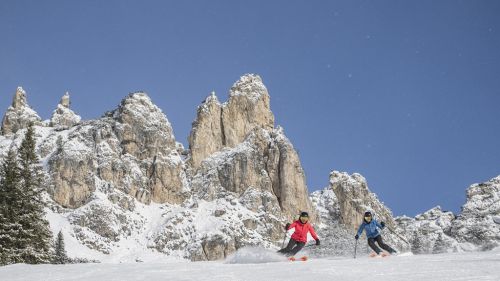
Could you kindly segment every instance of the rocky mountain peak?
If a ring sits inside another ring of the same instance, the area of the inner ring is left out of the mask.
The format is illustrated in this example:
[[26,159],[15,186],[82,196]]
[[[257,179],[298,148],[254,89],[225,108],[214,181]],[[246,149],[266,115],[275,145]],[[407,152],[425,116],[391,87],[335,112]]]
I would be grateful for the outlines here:
[[190,163],[194,168],[198,168],[203,160],[212,154],[220,150],[224,147],[225,143],[223,131],[222,114],[222,106],[218,100],[214,92],[212,92],[197,109],[197,116],[195,120],[192,124],[192,129],[188,138],[190,151]]
[[21,86],[18,86],[14,95],[13,99],[12,106],[14,109],[18,109],[24,106],[27,106],[26,92],[25,91]]
[[172,127],[166,116],[159,107],[156,106],[145,92],[136,92],[130,94],[122,100],[119,106],[112,114],[113,118],[117,121],[116,129],[116,133],[121,142],[124,147],[124,153],[129,153],[141,159],[154,156],[158,153],[167,154],[172,150],[176,150],[176,145]]
[[70,108],[70,96],[69,92],[66,92],[61,98],[60,102],[58,103],[62,106],[68,108]]
[[497,207],[494,203],[500,201],[500,175],[486,182],[482,183],[474,184],[469,187],[466,192],[467,199],[467,203],[463,206],[462,211],[463,213],[474,212],[487,209],[490,207]]
[[218,103],[219,103],[219,101],[216,95],[215,91],[212,91],[207,97],[204,102],[206,104],[213,102]]
[[369,190],[366,180],[363,176],[357,173],[350,175],[344,172],[332,171],[330,174],[330,185],[339,201],[341,213],[341,219],[343,223],[351,229],[356,230],[359,225],[363,220],[364,211],[371,211],[379,221],[383,221],[392,228],[396,228],[396,225],[391,212],[382,202],[380,202],[376,195]]
[[225,145],[229,147],[233,147],[244,140],[248,133],[257,127],[268,129],[274,129],[274,116],[270,107],[270,98],[266,88],[263,83],[261,78],[257,75],[253,74],[246,74],[239,79],[231,88],[228,102],[224,104],[222,111],[223,130]]
[[467,201],[462,207],[462,213],[453,221],[452,230],[452,234],[456,237],[459,242],[469,242],[483,249],[491,249],[500,245],[500,229],[493,219],[500,216],[500,175],[486,182],[472,185],[468,188],[466,193],[467,197]]
[[270,108],[270,98],[266,88],[258,75],[252,74],[246,74],[239,79],[231,88],[228,101],[221,105],[213,92],[206,98],[202,104],[198,107],[197,116],[193,124],[192,130],[189,139],[189,145],[191,153],[191,162],[194,167],[198,168],[202,160],[225,147],[234,147],[243,142],[252,131],[257,128],[263,128],[267,130],[273,130],[274,126],[274,116]]
[[416,216],[415,219],[418,220],[436,220],[441,219],[446,217],[450,221],[454,219],[455,215],[451,212],[447,211],[443,211],[440,206],[437,206],[423,213]]
[[16,92],[14,95],[12,105],[8,109],[3,118],[1,130],[3,135],[7,135],[15,133],[19,130],[27,127],[29,123],[37,124],[41,124],[41,118],[34,110],[30,108],[27,102],[27,96],[25,90],[21,87],[17,87]]
[[230,90],[230,97],[235,96],[243,95],[247,97],[256,102],[263,95],[268,95],[267,89],[264,84],[260,76],[256,74],[246,74],[241,76],[239,80],[234,83]]
[[69,128],[73,126],[81,121],[81,117],[74,112],[70,108],[70,95],[67,91],[62,97],[56,109],[54,110],[50,120],[50,126],[60,130]]
[[128,94],[125,98],[124,97],[118,107],[114,112],[114,116],[117,120],[124,114],[133,113],[135,117],[142,119],[147,116],[151,114],[163,114],[161,109],[156,106],[146,92],[139,91]]

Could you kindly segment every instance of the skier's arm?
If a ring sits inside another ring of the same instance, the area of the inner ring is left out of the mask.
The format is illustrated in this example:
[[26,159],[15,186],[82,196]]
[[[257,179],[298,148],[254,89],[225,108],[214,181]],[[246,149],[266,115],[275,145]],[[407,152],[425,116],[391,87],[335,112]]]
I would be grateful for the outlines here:
[[381,229],[385,228],[384,227],[384,226],[380,224],[377,220],[374,220],[378,228],[379,227]]
[[294,222],[289,226],[287,230],[289,230],[295,227],[297,223],[296,221]]
[[362,233],[364,228],[364,223],[362,223],[359,227],[357,233],[358,238],[360,236],[361,236]]
[[314,239],[315,240],[319,240],[319,239],[316,233],[315,232],[314,227],[313,229],[312,224],[309,229],[309,231],[311,234],[311,235]]

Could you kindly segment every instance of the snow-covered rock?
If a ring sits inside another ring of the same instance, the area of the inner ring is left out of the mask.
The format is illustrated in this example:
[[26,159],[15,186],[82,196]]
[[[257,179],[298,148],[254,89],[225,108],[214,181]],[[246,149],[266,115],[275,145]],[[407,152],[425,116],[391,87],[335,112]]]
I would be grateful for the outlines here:
[[3,135],[8,135],[16,133],[17,131],[27,127],[31,123],[37,125],[41,124],[41,119],[39,115],[28,105],[25,91],[22,87],[18,87],[14,95],[12,104],[7,110],[3,118],[2,123],[1,131]]
[[270,108],[270,98],[267,89],[258,75],[252,74],[246,74],[239,79],[232,87],[230,91],[230,96],[228,102],[223,106],[222,115],[224,142],[226,146],[232,147],[242,142],[250,131],[257,127],[272,129],[274,126],[274,116]]
[[[190,140],[190,150],[186,151],[175,139],[172,128],[165,114],[142,92],[133,93],[124,98],[117,109],[108,112],[100,119],[84,121],[72,119],[69,108],[69,96],[64,96],[52,118],[51,127],[35,126],[37,138],[37,151],[45,168],[49,216],[54,233],[62,229],[72,245],[80,245],[67,254],[74,256],[80,253],[93,253],[83,257],[105,260],[114,259],[126,260],[137,258],[144,261],[151,254],[196,260],[211,260],[224,258],[239,248],[249,245],[275,248],[282,241],[283,225],[305,210],[315,214],[308,196],[304,173],[297,153],[281,128],[275,128],[267,91],[257,75],[244,75],[232,88],[228,102],[221,105],[213,94],[199,107]],[[0,147],[4,153],[23,138],[23,130],[19,130],[14,136],[0,136]],[[231,141],[227,142],[225,131],[229,132]],[[227,108],[230,113],[225,119],[223,112]]]
[[224,147],[233,147],[244,141],[251,132],[256,128],[262,128],[270,130],[274,129],[274,116],[270,108],[270,98],[266,88],[259,76],[254,74],[246,74],[239,79],[232,87],[229,94],[229,100],[221,105],[214,93],[208,96],[202,104],[198,107],[197,116],[193,123],[193,127],[189,139],[193,167],[198,168],[201,161],[213,153],[220,150]]
[[68,92],[67,92],[61,99],[57,107],[54,111],[50,120],[50,126],[54,127],[60,130],[69,128],[77,124],[81,121],[81,117],[74,112],[74,111],[70,109],[70,96]]
[[[356,246],[356,242],[354,238],[354,231],[349,227],[342,223],[340,205],[338,200],[332,188],[330,186],[320,190],[316,191],[310,194],[311,201],[318,214],[318,223],[315,225],[316,231],[321,241],[321,247],[310,249],[311,256],[321,257],[326,256],[347,256],[352,257]],[[366,253],[369,251],[367,243],[363,242],[364,243],[358,243],[357,248],[358,254]]]
[[[357,173],[350,175],[344,172],[332,171],[330,174],[330,186],[321,191],[318,191],[311,194],[311,199],[318,210],[321,222],[320,228],[328,240],[322,247],[320,251],[316,250],[319,255],[328,255],[328,253],[334,253],[337,255],[352,255],[355,245],[354,237],[359,227],[363,220],[364,211],[371,211],[379,222],[386,222],[386,227],[382,232],[383,240],[399,252],[404,252],[409,251],[409,246],[405,238],[401,235],[402,231],[394,221],[391,210],[378,200],[376,195],[369,190],[366,180],[363,176]],[[364,231],[358,243],[358,250],[362,253],[366,253],[371,251],[368,247]]]
[[224,147],[224,141],[222,117],[222,106],[218,100],[214,92],[212,92],[198,108],[196,118],[192,125],[192,129],[189,137],[190,159],[191,164],[194,168],[198,168],[202,160],[203,160],[210,155],[220,150]]
[[[452,220],[448,214],[435,210],[414,219],[407,218],[396,225],[389,209],[380,202],[369,190],[365,179],[359,174],[350,175],[334,171],[330,176],[330,186],[309,196],[304,174],[298,154],[282,128],[274,125],[274,117],[270,109],[269,95],[259,76],[250,74],[240,78],[232,87],[227,102],[221,104],[213,93],[198,108],[189,140],[189,151],[175,140],[172,128],[165,114],[142,92],[133,93],[124,98],[116,109],[95,120],[81,121],[69,108],[69,96],[64,96],[52,117],[51,127],[35,122],[36,148],[44,168],[48,217],[53,233],[62,231],[65,237],[69,256],[117,262],[162,260],[168,257],[193,260],[222,260],[244,246],[257,246],[275,250],[283,244],[284,224],[293,220],[300,211],[308,211],[322,241],[322,248],[311,250],[314,255],[352,255],[355,231],[362,219],[363,212],[369,209],[398,234],[384,231],[384,239],[400,251],[404,250],[401,227],[406,227],[414,233],[426,224],[438,241],[440,235],[444,238],[455,232],[466,242],[491,245],[487,243],[478,243],[475,234],[468,232],[469,225],[480,225],[498,216],[498,178],[483,187],[470,189],[470,201],[459,220]],[[0,155],[5,155],[9,149],[19,146],[29,121],[41,120],[27,105],[24,91],[20,88],[3,122],[0,138]],[[490,227],[483,238],[489,241],[498,241],[498,231]],[[368,249],[365,242],[358,244],[359,251],[367,253]]]
[[460,242],[468,242],[473,244],[481,249],[491,249],[500,246],[500,225],[494,221],[495,217],[500,217],[500,175],[486,182],[472,185],[467,189],[467,201],[462,207],[461,214],[452,222],[451,234]]
[[500,229],[499,224],[495,222],[495,218],[500,215],[500,176],[484,183],[474,184],[467,189],[467,201],[462,207],[462,212],[457,216],[450,212],[443,212],[439,206],[418,215],[414,218],[410,218],[405,216],[396,218],[398,225],[405,230],[405,232],[412,245],[412,249],[414,253],[438,253],[450,251],[457,251],[488,250],[500,246]]
[[186,197],[187,186],[185,181],[184,164],[178,152],[171,126],[166,117],[158,107],[154,105],[145,93],[134,93],[125,98],[117,109],[109,113],[101,119],[84,122],[77,125],[66,131],[52,133],[59,135],[57,144],[47,161],[53,184],[52,192],[54,200],[65,207],[77,208],[86,203],[91,194],[96,188],[97,182],[119,189],[143,203],[155,202],[160,203],[181,203]]
[[363,219],[365,211],[370,211],[375,214],[379,221],[384,221],[388,227],[395,228],[396,226],[391,211],[381,202],[379,200],[376,195],[369,190],[366,179],[361,175],[357,173],[350,175],[344,172],[332,171],[330,174],[330,185],[339,201],[341,215],[340,219],[345,225],[354,230],[358,228]]
[[441,210],[440,206],[436,207],[416,216],[415,218],[411,218],[404,216],[396,218],[396,222],[404,231],[404,235],[411,244],[411,251],[416,254],[439,253],[459,250],[459,246],[456,240],[450,236],[452,222],[455,218],[455,215],[451,212],[446,212]]
[[[309,201],[304,172],[297,153],[281,128],[274,128],[274,117],[270,107],[270,97],[260,77],[254,74],[245,74],[231,88],[228,102],[221,104],[213,92],[198,108],[197,115],[189,138],[190,152],[190,159],[189,163],[195,171],[195,178],[199,178],[200,174],[213,183],[203,186],[220,186],[229,191],[242,194],[250,187],[269,192],[275,197],[277,204],[289,220],[300,211],[305,210],[313,212]],[[217,174],[217,177],[207,178],[211,174]],[[210,193],[216,192],[211,189]]]

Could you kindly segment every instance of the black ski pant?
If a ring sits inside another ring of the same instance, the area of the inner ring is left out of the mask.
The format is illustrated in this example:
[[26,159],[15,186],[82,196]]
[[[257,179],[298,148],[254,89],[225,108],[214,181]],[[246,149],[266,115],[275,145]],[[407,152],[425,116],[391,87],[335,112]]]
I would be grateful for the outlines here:
[[395,253],[396,251],[389,246],[383,242],[381,235],[379,235],[373,238],[368,238],[368,243],[371,248],[378,254],[381,252],[380,248],[374,243],[377,242],[380,247],[390,253]]
[[287,246],[284,248],[278,251],[278,252],[283,254],[287,256],[293,256],[299,252],[305,245],[305,243],[304,242],[300,242],[293,239],[290,239]]

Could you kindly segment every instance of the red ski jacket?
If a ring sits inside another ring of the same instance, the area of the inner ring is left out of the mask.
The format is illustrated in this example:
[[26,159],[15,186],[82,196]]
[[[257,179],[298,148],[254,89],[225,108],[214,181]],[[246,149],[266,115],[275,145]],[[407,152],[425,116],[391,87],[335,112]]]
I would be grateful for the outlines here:
[[313,238],[317,241],[318,237],[313,228],[312,225],[307,222],[305,224],[300,221],[301,220],[297,220],[292,223],[288,229],[295,228],[295,232],[292,234],[291,238],[297,241],[306,243],[307,241],[307,233],[310,232]]

